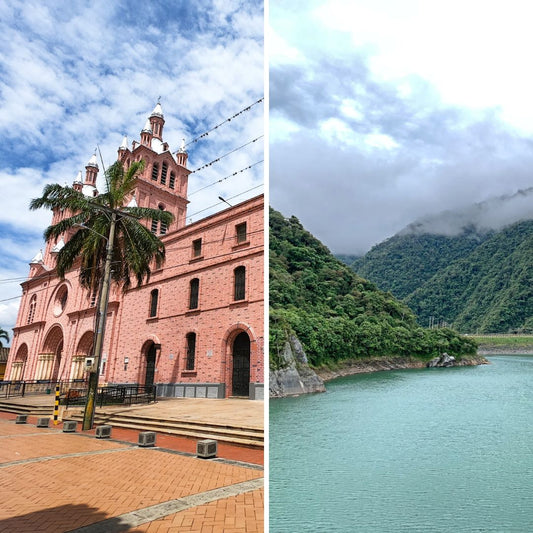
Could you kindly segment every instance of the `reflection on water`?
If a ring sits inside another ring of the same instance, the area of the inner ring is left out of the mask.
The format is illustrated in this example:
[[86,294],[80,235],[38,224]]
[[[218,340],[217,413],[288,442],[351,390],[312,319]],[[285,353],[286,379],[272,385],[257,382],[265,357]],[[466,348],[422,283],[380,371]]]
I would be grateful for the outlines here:
[[324,532],[533,532],[533,500],[531,488],[533,479],[533,357],[493,356],[490,365],[444,369],[404,370],[351,376],[328,383],[328,393],[270,401],[270,529],[271,533]]

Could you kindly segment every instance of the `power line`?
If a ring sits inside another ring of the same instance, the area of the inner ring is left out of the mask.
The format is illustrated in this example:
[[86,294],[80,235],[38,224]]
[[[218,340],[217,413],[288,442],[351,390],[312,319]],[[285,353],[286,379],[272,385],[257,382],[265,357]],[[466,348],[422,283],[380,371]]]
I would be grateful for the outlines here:
[[[231,197],[227,198],[227,200],[231,200],[243,195],[253,190],[263,186],[264,184],[262,183],[258,185],[240,193]],[[210,206],[205,208],[192,214],[187,214],[187,218],[190,218],[198,214],[213,208],[219,205],[224,202],[219,202]]]
[[[242,250],[238,251],[233,250],[229,252],[208,257],[207,259],[218,259],[232,255],[238,254],[241,252],[249,252],[250,250],[254,250],[264,248],[264,243],[253,247],[248,247]],[[58,280],[56,284],[46,286],[31,292],[32,295],[47,290],[54,290],[65,280]],[[186,262],[170,266],[164,266],[157,272],[167,271],[171,269],[188,266],[190,262],[188,259]],[[20,298],[24,295],[21,295],[1,300],[0,302],[4,302]],[[131,287],[128,291],[140,289],[143,285]],[[182,249],[185,250],[190,248],[190,246],[173,249],[174,250],[178,250]],[[260,233],[264,231],[263,229],[254,232],[250,232],[250,234],[255,233]],[[211,244],[218,241],[213,241],[204,244]],[[147,281],[144,285],[150,285]],[[89,306],[89,308],[94,308],[94,306]],[[32,281],[33,281],[38,278],[33,278]],[[55,275],[52,271],[50,274]],[[117,261],[112,263],[118,263]]]
[[264,135],[260,135],[260,136],[236,148],[217,158],[208,163],[205,164],[190,172],[190,174],[193,174],[200,170],[201,170],[210,166],[231,154],[251,144],[264,137]]
[[[44,278],[48,278],[50,276],[56,276],[54,269],[44,274],[31,278],[26,277],[14,278],[7,278],[3,280],[0,280],[0,283],[13,283],[21,281],[29,281],[34,282]],[[190,243],[185,246],[179,246],[175,247],[171,246],[165,246],[166,251],[179,251],[190,249]],[[203,242],[204,245],[209,245],[224,242],[228,237],[221,238]],[[251,235],[264,232],[264,227],[254,231],[249,231],[248,234]],[[3,302],[19,298],[23,295],[13,297],[0,300],[0,302]],[[250,189],[228,199],[231,200],[254,189]],[[169,233],[161,237],[173,236]],[[99,267],[91,267],[86,270],[91,270]],[[173,268],[171,267],[163,267],[162,270],[169,268]],[[262,187],[262,183],[261,185],[253,188]],[[222,202],[220,202],[214,205],[218,205]],[[44,288],[34,292],[46,289]],[[180,228],[178,231],[185,228]],[[113,263],[119,263],[118,261]]]
[[237,175],[238,174],[250,169],[259,164],[263,162],[265,160],[261,160],[248,166],[244,168],[234,172],[233,173],[207,185],[190,193],[188,193],[188,197],[189,197],[205,189],[220,183],[231,177],[233,177]]
[[226,119],[209,130],[203,133],[189,142],[185,144],[185,147],[197,142],[201,139],[208,136],[212,132],[217,129],[224,124],[229,122],[240,115],[250,110],[254,106],[260,103],[265,99],[262,96],[260,99]]
[[[13,297],[0,300],[0,304],[2,302],[6,302],[11,300],[18,299],[22,297],[22,295],[18,295],[18,296]],[[39,291],[34,291],[37,292]]]

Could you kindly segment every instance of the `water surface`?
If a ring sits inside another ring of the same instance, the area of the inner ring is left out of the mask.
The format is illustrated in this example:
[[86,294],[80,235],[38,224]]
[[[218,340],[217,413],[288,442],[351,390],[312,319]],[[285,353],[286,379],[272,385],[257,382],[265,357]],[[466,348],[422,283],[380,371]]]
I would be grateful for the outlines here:
[[337,379],[327,384],[328,393],[270,401],[270,533],[332,532],[533,532],[533,356],[491,356],[491,365],[445,369],[405,370],[363,374]]

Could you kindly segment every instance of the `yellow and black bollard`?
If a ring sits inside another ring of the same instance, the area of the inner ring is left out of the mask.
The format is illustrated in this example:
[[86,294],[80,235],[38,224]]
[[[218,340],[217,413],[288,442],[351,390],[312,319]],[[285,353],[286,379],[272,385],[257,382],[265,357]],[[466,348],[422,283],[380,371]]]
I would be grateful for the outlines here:
[[54,416],[54,425],[58,425],[59,402],[60,404],[60,386],[56,384],[55,391],[55,395]]

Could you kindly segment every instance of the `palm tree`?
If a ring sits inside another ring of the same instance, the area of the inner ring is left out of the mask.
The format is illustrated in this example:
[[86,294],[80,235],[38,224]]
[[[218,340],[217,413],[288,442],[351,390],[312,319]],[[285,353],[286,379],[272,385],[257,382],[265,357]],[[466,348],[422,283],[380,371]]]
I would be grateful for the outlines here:
[[3,347],[3,341],[8,342],[9,342],[9,335],[7,331],[2,328],[0,328],[0,348]]
[[106,192],[95,197],[89,197],[71,187],[54,184],[45,186],[42,196],[31,201],[30,209],[48,208],[65,212],[70,214],[55,224],[48,227],[44,233],[45,240],[54,242],[66,232],[76,230],[57,255],[57,273],[61,279],[80,259],[79,274],[81,285],[93,292],[97,290],[101,281],[106,255],[107,238],[112,224],[112,213],[115,212],[115,232],[112,259],[111,280],[125,289],[130,288],[133,277],[139,286],[150,277],[152,260],[158,268],[162,265],[165,257],[165,246],[141,221],[160,221],[167,226],[173,221],[173,214],[159,209],[124,206],[130,197],[138,176],[144,170],[144,161],[134,162],[126,171],[119,160],[105,171],[106,185]]
[[61,278],[79,262],[80,284],[94,292],[100,286],[100,292],[94,344],[95,371],[89,373],[88,391],[83,422],[83,430],[91,429],[94,420],[95,400],[105,330],[110,279],[126,290],[131,284],[131,278],[135,277],[138,285],[150,277],[152,260],[160,268],[165,258],[164,243],[143,225],[141,221],[159,221],[167,226],[173,221],[173,214],[159,209],[143,208],[125,204],[135,187],[137,178],[144,168],[144,161],[134,162],[126,171],[121,162],[117,161],[105,172],[106,192],[95,197],[88,197],[74,188],[57,185],[46,185],[41,198],[31,200],[30,210],[46,207],[66,213],[64,218],[46,229],[44,236],[47,242],[56,240],[62,235],[77,229],[59,252],[57,258],[57,273]]

